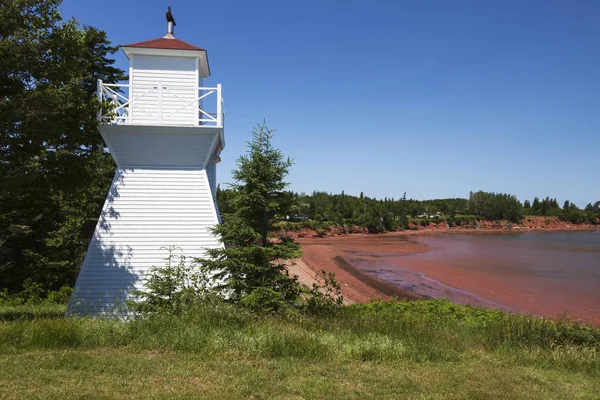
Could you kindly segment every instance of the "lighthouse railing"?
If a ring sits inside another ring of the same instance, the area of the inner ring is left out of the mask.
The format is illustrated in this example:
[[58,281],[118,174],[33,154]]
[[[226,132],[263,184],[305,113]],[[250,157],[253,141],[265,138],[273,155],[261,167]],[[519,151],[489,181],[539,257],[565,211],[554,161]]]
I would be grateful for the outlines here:
[[97,97],[101,104],[98,114],[98,121],[109,124],[121,124],[144,125],[150,124],[169,125],[195,125],[211,127],[224,127],[222,89],[221,84],[214,87],[207,87],[191,88],[187,86],[181,86],[161,84],[147,85],[115,84],[107,84],[98,79]]

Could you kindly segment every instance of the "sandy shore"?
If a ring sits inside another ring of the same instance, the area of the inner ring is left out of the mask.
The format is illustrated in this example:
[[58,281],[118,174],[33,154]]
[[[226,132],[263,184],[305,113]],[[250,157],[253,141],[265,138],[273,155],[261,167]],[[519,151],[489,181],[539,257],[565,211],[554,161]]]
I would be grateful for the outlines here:
[[[304,251],[303,257],[290,268],[290,272],[299,276],[301,282],[310,285],[314,281],[315,271],[335,272],[336,278],[340,284],[346,303],[363,303],[375,299],[401,298],[406,299],[445,297],[456,303],[498,308],[510,311],[533,312],[540,315],[557,314],[552,311],[537,310],[535,297],[529,296],[527,289],[516,279],[508,285],[495,279],[484,273],[470,272],[465,274],[438,262],[432,262],[425,257],[404,257],[413,254],[424,253],[429,250],[427,245],[419,242],[413,231],[377,235],[359,234],[334,236],[322,238],[309,237],[297,238]],[[439,235],[447,232],[421,231],[416,233],[428,236],[432,234]]]
[[[366,250],[372,252],[375,258],[389,249],[390,241],[396,242],[397,234],[379,235],[356,234],[323,238],[302,238],[297,241],[302,245],[304,253],[302,258],[297,260],[290,268],[290,273],[298,276],[300,282],[309,285],[313,283],[317,271],[323,270],[327,272],[334,272],[337,280],[341,287],[346,303],[363,303],[375,299],[387,299],[391,298],[416,299],[420,297],[416,293],[404,290],[362,271],[354,266],[344,255],[353,251],[364,253]],[[427,251],[427,247],[416,242],[407,240],[406,245],[401,247],[399,251],[408,254],[418,253]]]
[[[415,235],[405,235],[401,233],[371,235],[365,234],[347,235],[324,238],[306,238],[297,240],[302,246],[304,253],[290,268],[290,273],[298,276],[300,282],[310,286],[315,280],[316,272],[322,270],[335,273],[336,279],[340,285],[346,304],[363,303],[378,299],[385,300],[393,298],[411,300],[422,298],[448,298],[458,303],[493,307],[511,310],[500,301],[487,300],[467,290],[456,289],[464,286],[465,281],[458,280],[444,268],[412,262],[411,269],[404,269],[400,278],[395,280],[386,275],[393,266],[386,266],[384,260],[427,252],[429,247],[413,239]],[[494,287],[493,283],[482,279],[476,285]]]

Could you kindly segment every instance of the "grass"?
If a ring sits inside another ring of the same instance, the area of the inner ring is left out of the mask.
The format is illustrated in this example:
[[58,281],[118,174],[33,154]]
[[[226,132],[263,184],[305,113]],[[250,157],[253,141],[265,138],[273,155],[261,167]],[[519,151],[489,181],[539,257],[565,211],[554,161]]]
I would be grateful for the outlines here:
[[[423,398],[468,398],[553,399],[600,398],[600,330],[568,321],[557,321],[507,314],[494,310],[457,306],[442,299],[412,302],[382,303],[345,307],[339,315],[326,317],[256,315],[223,303],[200,304],[181,316],[160,316],[126,323],[108,320],[47,318],[0,319],[0,359],[4,369],[0,377],[0,398],[112,398],[116,397],[169,398]],[[0,317],[7,311],[0,309]]]
[[0,321],[4,321],[28,319],[60,318],[65,315],[67,305],[65,304],[42,303],[40,304],[4,305],[0,304]]

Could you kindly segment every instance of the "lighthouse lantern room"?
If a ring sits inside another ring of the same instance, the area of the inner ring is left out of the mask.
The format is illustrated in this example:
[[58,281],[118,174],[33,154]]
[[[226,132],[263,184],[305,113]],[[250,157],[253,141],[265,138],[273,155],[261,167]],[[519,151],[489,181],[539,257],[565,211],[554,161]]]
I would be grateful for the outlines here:
[[124,84],[110,84],[98,81],[97,95],[103,106],[98,113],[99,123],[98,128],[117,165],[117,170],[90,243],[67,310],[68,315],[122,316],[128,312],[125,305],[133,289],[142,289],[144,280],[152,267],[165,265],[170,248],[173,256],[185,255],[187,261],[204,256],[206,249],[222,247],[221,241],[211,233],[211,228],[220,222],[216,201],[216,164],[221,160],[219,155],[225,144],[221,85],[206,88],[202,81],[210,75],[207,50],[174,38],[175,22],[169,10],[167,14],[168,33],[162,38],[121,46],[129,61],[129,82]]

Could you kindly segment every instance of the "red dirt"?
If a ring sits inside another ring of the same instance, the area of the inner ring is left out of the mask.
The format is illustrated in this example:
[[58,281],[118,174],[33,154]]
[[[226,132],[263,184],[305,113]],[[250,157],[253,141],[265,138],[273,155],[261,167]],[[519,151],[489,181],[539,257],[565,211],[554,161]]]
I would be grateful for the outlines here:
[[[304,253],[301,259],[297,260],[289,268],[290,273],[299,277],[300,282],[309,285],[315,281],[316,272],[322,270],[335,273],[336,279],[340,285],[346,303],[364,303],[374,299],[388,299],[392,298],[415,299],[419,297],[414,294],[404,291],[400,288],[364,273],[345,260],[342,256],[341,245],[345,251],[364,251],[366,247],[371,252],[383,252],[390,245],[385,239],[386,235],[353,234],[336,236],[325,238],[302,238],[297,241],[302,245]],[[405,246],[400,251],[408,254],[427,251],[427,246],[407,241]]]
[[[297,240],[302,246],[304,253],[301,259],[289,268],[291,275],[298,275],[301,283],[310,285],[314,280],[317,271],[334,272],[337,280],[340,285],[346,303],[365,303],[375,299],[387,299],[392,298],[415,299],[419,297],[393,285],[373,277],[359,270],[345,260],[337,244],[343,245],[345,251],[354,249],[363,251],[367,245],[370,251],[385,251],[386,245],[383,235],[374,235],[358,234],[324,238],[309,238]],[[426,251],[427,247],[414,242],[407,243],[406,249],[402,249],[406,254]]]
[[[487,232],[512,231],[517,232],[571,230],[591,230],[599,227],[585,224],[578,225],[560,221],[556,218],[538,217],[527,217],[519,224],[478,221],[478,228],[450,227],[445,223],[435,224],[415,230],[410,230],[385,234],[345,234],[339,229],[317,233],[310,230],[288,233],[297,239],[305,252],[296,265],[290,267],[290,273],[299,275],[301,282],[309,284],[313,282],[316,271],[335,272],[336,278],[340,284],[346,303],[363,303],[375,299],[403,298],[408,299],[419,298],[416,294],[405,290],[372,276],[355,267],[348,258],[348,254],[356,252],[376,262],[379,256],[401,256],[410,254],[427,252],[427,246],[409,239],[412,235],[444,234],[478,232]],[[462,293],[445,296],[459,302],[507,309],[500,304],[506,304],[506,288],[500,287],[486,276],[472,275],[467,279],[458,277],[446,268],[430,264],[417,265],[413,263],[414,273],[424,273],[429,277],[452,287],[464,289]],[[486,300],[475,295],[484,293]],[[389,254],[389,248],[394,248],[394,254]]]

